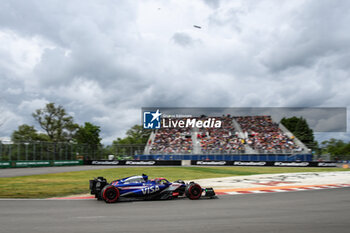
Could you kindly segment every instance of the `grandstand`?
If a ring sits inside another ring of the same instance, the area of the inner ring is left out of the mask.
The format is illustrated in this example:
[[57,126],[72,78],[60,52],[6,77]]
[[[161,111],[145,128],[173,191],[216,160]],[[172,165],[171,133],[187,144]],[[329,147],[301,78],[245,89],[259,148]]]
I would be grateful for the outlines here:
[[[308,148],[282,125],[277,123],[272,120],[271,116],[238,116],[224,115],[215,118],[223,123],[221,128],[198,128],[194,127],[186,128],[163,128],[153,131],[145,148],[143,157],[150,159],[171,159],[176,158],[187,159],[185,158],[196,159],[235,160],[278,161],[294,161],[298,160],[305,161],[311,160],[311,155]],[[205,121],[211,117],[201,116],[198,120]]]
[[246,135],[245,139],[247,143],[255,152],[262,153],[294,153],[301,152],[302,148],[293,140],[296,137],[292,136],[289,137],[286,133],[282,131],[277,123],[273,122],[270,116],[248,116],[244,117],[236,117],[235,119],[239,124],[242,130]]
[[155,134],[155,136],[150,148],[150,152],[153,154],[162,153],[181,153],[179,154],[187,153],[191,153],[192,151],[193,146],[191,132],[189,128],[173,128],[169,129],[159,129]]
[[201,150],[202,153],[215,153],[213,154],[222,153],[226,154],[235,153],[245,153],[244,146],[244,140],[238,136],[237,131],[233,125],[233,121],[232,117],[228,115],[229,116],[225,116],[217,118],[223,122],[223,126],[220,128],[202,128],[199,130],[199,134],[197,134],[197,138],[200,140]]

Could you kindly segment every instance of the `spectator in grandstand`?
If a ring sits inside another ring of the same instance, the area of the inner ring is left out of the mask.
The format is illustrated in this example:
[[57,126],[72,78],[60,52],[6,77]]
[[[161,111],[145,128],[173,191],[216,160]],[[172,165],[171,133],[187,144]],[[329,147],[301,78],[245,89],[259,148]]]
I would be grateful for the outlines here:
[[155,137],[154,141],[151,146],[150,153],[152,154],[163,153],[161,154],[168,153],[168,154],[175,153],[180,153],[178,154],[187,153],[191,153],[193,145],[192,144],[192,140],[190,130],[189,128],[161,128],[163,129],[158,129],[155,134]]
[[228,153],[244,152],[244,146],[242,142],[238,137],[234,130],[232,119],[233,118],[229,115],[225,116],[215,118],[222,121],[222,128],[204,128],[200,130],[201,149],[203,153],[225,153],[230,154]]
[[247,133],[248,137],[247,144],[259,152],[274,152],[279,153],[286,152],[290,153],[302,149],[295,144],[293,138],[289,138],[286,134],[284,134],[278,126],[278,124],[273,122],[270,116],[246,116],[244,117],[237,117],[236,119],[243,131]]

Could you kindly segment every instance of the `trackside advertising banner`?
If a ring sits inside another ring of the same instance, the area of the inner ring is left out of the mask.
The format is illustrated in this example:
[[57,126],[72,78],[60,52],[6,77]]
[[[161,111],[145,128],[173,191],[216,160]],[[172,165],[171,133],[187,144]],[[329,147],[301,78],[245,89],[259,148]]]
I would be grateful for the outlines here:
[[337,165],[336,163],[332,162],[301,162],[285,161],[281,162],[271,161],[206,161],[196,161],[192,160],[190,165],[205,166],[266,166],[287,167],[336,167]]
[[181,160],[119,160],[121,161],[115,160],[89,160],[84,162],[87,165],[107,165],[114,166],[118,165],[123,166],[181,166]]
[[[190,165],[199,166],[266,166],[289,167],[336,167],[338,164],[331,162],[287,162],[289,161],[283,162],[261,161],[220,161],[208,160],[202,161],[192,160]],[[85,161],[85,165],[90,165],[123,166],[181,166],[181,160],[126,160],[122,161],[114,160],[89,160]]]
[[83,165],[83,161],[81,160],[60,160],[58,161],[53,161],[53,165],[56,166],[66,166],[79,165]]
[[13,167],[35,167],[50,166],[50,161],[14,161]]
[[31,167],[40,167],[59,166],[66,166],[83,165],[83,161],[81,160],[41,160],[39,161],[0,161],[0,168],[12,168]]
[[0,161],[0,168],[6,168],[11,167],[11,163],[10,162]]

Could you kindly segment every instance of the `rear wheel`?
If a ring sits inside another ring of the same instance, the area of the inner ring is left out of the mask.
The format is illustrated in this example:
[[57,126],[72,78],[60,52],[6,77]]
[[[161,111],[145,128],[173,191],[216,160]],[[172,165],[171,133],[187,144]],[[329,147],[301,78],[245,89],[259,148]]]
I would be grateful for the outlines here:
[[200,198],[202,194],[202,189],[200,185],[195,183],[190,183],[186,188],[185,192],[186,196],[190,199],[195,200]]
[[112,203],[116,202],[119,198],[120,194],[119,190],[115,187],[111,185],[108,185],[104,187],[101,192],[103,200],[105,200],[106,203]]

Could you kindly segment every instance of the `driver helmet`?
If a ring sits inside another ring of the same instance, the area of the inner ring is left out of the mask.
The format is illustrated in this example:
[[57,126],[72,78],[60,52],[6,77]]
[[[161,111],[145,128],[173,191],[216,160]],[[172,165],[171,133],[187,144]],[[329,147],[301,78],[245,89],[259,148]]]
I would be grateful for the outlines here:
[[148,181],[148,176],[146,174],[142,174],[143,179],[146,181]]

